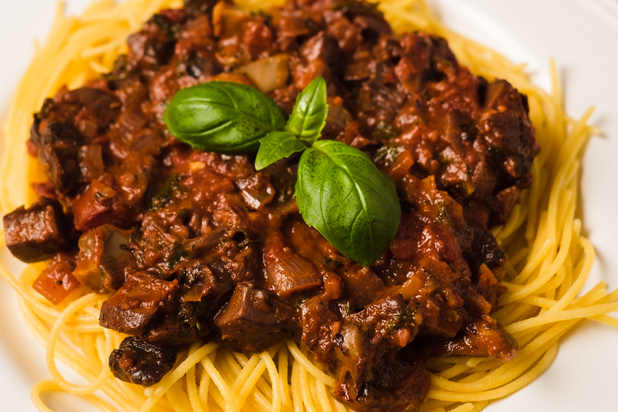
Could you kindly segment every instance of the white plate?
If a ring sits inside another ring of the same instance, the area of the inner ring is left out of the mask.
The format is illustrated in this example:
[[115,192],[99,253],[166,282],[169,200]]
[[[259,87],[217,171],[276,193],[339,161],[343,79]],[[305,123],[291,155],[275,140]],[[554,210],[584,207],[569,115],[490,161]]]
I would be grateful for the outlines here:
[[[564,78],[567,111],[577,118],[591,105],[595,105],[597,109],[592,121],[603,129],[604,136],[594,138],[588,146],[585,157],[582,188],[584,227],[598,254],[589,285],[605,279],[611,288],[618,288],[618,254],[616,249],[618,186],[618,101],[618,0],[520,0],[516,1],[474,0],[434,0],[433,4],[450,27],[500,51],[519,63],[527,62],[537,84],[546,87],[548,83],[547,59],[554,57]],[[561,346],[557,360],[537,381],[515,394],[490,406],[488,412],[542,411],[547,412],[579,412],[585,410],[618,411],[618,331],[588,321],[568,336]],[[21,321],[15,294],[4,282],[0,282],[0,395],[2,411],[36,411],[29,399],[30,388],[35,382],[49,377],[44,360],[44,352]],[[3,1],[3,11],[0,15],[0,115],[6,113],[7,105],[34,50],[33,39],[43,39],[50,27],[55,11],[55,0]],[[76,405],[64,398],[54,402],[59,412],[90,410],[81,403]],[[81,11],[90,0],[67,0],[69,13]]]

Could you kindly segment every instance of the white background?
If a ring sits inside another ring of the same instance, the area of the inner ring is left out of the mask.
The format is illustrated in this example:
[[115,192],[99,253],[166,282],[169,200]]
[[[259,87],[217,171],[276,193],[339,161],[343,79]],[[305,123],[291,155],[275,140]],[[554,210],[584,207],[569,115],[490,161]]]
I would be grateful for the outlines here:
[[[591,104],[597,107],[592,123],[603,128],[604,135],[593,139],[587,149],[584,165],[582,191],[584,199],[583,212],[585,231],[599,253],[589,285],[605,279],[612,289],[618,287],[618,255],[617,251],[618,215],[616,206],[618,202],[618,75],[618,2],[612,0],[434,0],[432,4],[445,21],[453,28],[506,54],[518,63],[526,62],[536,81],[542,86],[548,85],[547,62],[550,57],[554,57],[564,79],[567,111],[574,117],[579,117]],[[579,327],[565,339],[555,363],[535,383],[486,409],[490,412],[541,411],[545,412],[618,411],[618,331],[588,322]],[[49,377],[44,360],[44,352],[20,319],[15,294],[4,282],[0,282],[0,411],[35,411],[29,400],[30,387],[36,382]],[[2,7],[0,20],[0,116],[4,116],[11,96],[34,51],[33,39],[43,39],[51,26],[56,8],[56,0],[0,0]],[[75,405],[64,398],[53,402],[59,412],[86,411],[88,407],[80,403]],[[67,0],[68,10],[71,14],[82,10],[90,0]]]

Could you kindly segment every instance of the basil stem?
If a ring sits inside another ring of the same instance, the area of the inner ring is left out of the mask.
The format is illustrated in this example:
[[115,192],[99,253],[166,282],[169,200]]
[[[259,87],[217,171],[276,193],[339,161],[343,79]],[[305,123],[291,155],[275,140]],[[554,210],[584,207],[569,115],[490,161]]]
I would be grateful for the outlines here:
[[269,132],[282,130],[286,122],[276,103],[253,87],[235,83],[221,82],[210,82],[180,90],[172,99],[164,114],[164,121],[172,134],[182,141],[202,150],[229,154],[254,152],[258,149],[259,141]]
[[395,236],[401,217],[401,209],[393,180],[378,169],[364,153],[338,141],[321,140],[313,144],[312,148],[306,150],[300,158],[295,194],[300,213],[307,224],[315,228],[334,246],[345,256],[360,263],[365,266],[373,263],[381,257]]

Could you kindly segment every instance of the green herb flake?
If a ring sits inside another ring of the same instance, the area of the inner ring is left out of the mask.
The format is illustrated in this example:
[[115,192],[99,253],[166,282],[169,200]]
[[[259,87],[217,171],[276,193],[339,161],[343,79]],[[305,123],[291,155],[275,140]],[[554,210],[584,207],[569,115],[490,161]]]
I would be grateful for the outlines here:
[[185,252],[182,246],[179,242],[174,242],[171,250],[169,256],[165,262],[166,267],[171,270],[182,260],[188,256]]
[[331,8],[335,11],[339,11],[348,12],[350,11],[375,13],[378,8],[378,4],[369,3],[358,1],[353,0],[349,0],[340,4],[337,4]]
[[394,316],[394,320],[387,325],[386,328],[387,332],[392,333],[396,331],[401,328],[410,327],[414,327],[415,323],[415,309],[409,306],[405,306],[400,313]]
[[154,210],[165,206],[177,195],[180,190],[180,175],[172,173],[161,188],[151,200],[150,208]]
[[453,224],[450,214],[444,202],[443,202],[438,205],[438,212],[437,214],[434,222],[437,224],[441,224],[447,226],[452,226]]
[[170,22],[167,18],[160,14],[155,14],[149,21],[148,23],[154,24],[162,30],[168,33],[172,37],[176,36],[182,29],[181,25]]

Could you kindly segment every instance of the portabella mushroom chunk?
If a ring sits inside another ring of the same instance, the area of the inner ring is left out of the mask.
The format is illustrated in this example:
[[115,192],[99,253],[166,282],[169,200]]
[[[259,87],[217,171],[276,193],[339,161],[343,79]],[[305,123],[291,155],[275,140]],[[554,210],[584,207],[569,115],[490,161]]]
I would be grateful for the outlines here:
[[116,378],[131,383],[138,384],[144,386],[150,386],[160,381],[173,367],[176,360],[178,348],[174,347],[158,347],[143,341],[137,337],[130,337],[123,340],[119,348],[112,351],[109,360],[109,365],[110,369]]
[[23,262],[30,263],[51,259],[56,253],[69,248],[72,244],[72,231],[62,207],[58,201],[45,197],[40,197],[35,204],[28,208],[22,206],[3,217],[6,242],[7,247],[14,256]]

